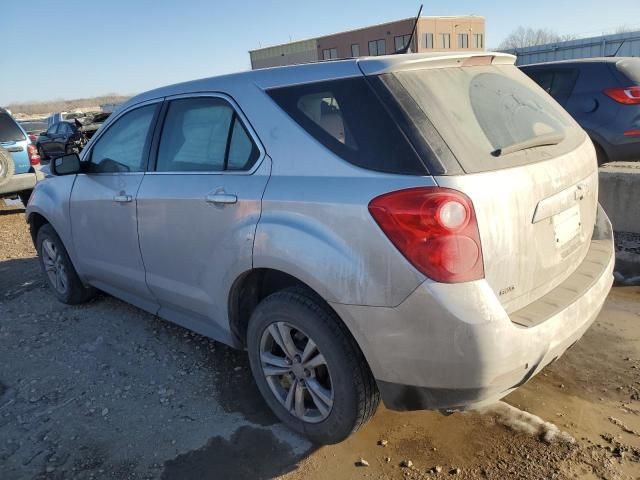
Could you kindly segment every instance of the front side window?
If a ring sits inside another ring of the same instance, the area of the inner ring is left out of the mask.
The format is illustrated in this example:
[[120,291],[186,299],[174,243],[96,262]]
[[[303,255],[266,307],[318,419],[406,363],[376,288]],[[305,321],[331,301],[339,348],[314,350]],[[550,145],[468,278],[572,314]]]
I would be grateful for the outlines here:
[[151,127],[158,104],[154,104],[138,108],[123,115],[114,122],[97,141],[92,149],[88,166],[88,173],[106,173],[141,172],[145,170],[151,136]]
[[249,170],[258,158],[259,152],[231,105],[223,99],[210,97],[199,97],[171,101],[165,119],[159,146],[157,158],[156,171],[165,172],[213,172],[227,170]]
[[345,79],[306,84],[269,90],[268,93],[284,111],[321,145],[348,162],[363,168],[385,172],[424,175],[426,170],[424,165],[391,118],[364,78]]

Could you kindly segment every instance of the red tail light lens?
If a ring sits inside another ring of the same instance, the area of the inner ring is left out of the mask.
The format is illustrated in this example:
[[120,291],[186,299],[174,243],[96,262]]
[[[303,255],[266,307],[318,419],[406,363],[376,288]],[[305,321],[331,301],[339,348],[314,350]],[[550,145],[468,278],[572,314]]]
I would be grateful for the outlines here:
[[33,145],[27,145],[27,149],[28,155],[30,162],[31,165],[39,165],[41,160],[36,147]]
[[456,283],[482,279],[484,275],[482,252],[477,222],[472,202],[466,195],[455,190],[437,187],[425,187],[397,191],[382,195],[369,202],[369,210],[374,219],[396,248],[421,272],[435,281],[445,283]]
[[613,88],[605,90],[604,93],[605,94],[617,102],[622,104],[629,105],[633,105],[640,104],[640,86],[631,86],[633,87],[621,88]]

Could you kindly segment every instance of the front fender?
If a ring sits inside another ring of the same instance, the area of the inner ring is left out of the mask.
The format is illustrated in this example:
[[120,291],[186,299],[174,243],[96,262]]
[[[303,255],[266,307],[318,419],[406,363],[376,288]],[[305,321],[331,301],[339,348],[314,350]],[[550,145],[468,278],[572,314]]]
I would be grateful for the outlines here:
[[48,223],[50,223],[62,241],[74,265],[77,265],[75,253],[73,248],[71,226],[69,214],[69,202],[71,193],[75,179],[75,175],[67,176],[55,176],[48,177],[37,183],[33,191],[28,205],[26,209],[26,221],[31,224],[32,215],[38,214],[45,218]]

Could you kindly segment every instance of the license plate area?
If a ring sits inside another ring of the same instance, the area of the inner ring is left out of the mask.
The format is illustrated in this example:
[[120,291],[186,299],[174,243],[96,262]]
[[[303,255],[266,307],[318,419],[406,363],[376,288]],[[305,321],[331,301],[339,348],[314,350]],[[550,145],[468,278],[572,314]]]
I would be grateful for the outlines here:
[[579,204],[574,206],[553,216],[552,221],[555,238],[556,247],[560,249],[564,249],[572,244],[574,239],[578,237],[581,230],[581,217]]

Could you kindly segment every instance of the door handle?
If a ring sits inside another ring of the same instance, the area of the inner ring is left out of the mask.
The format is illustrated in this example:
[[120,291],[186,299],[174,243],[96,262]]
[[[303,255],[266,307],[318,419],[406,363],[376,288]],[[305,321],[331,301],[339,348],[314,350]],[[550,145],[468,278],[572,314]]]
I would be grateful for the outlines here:
[[237,196],[233,194],[229,194],[221,192],[206,195],[205,200],[208,203],[221,205],[228,204],[233,204],[237,203]]
[[132,196],[130,195],[123,194],[119,195],[115,195],[112,199],[116,202],[123,203],[127,203],[132,201]]

